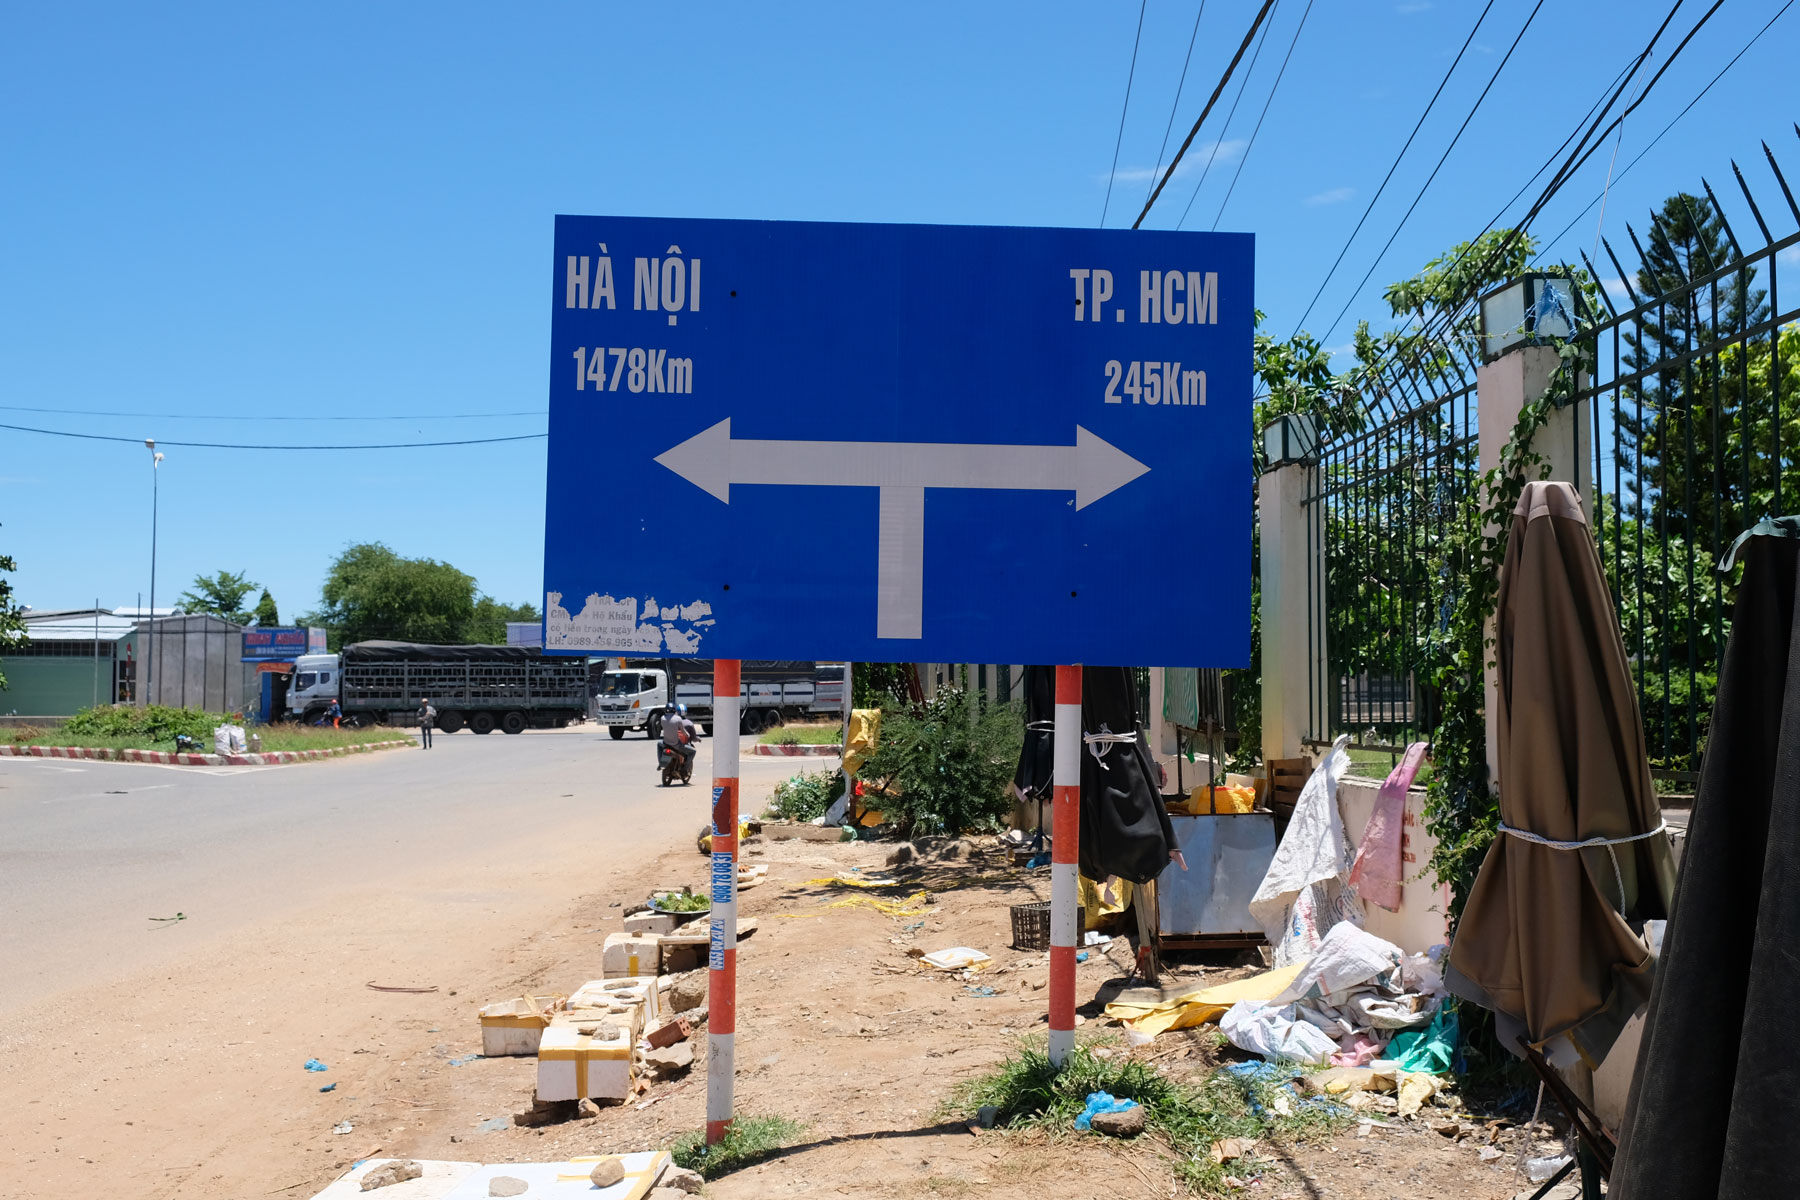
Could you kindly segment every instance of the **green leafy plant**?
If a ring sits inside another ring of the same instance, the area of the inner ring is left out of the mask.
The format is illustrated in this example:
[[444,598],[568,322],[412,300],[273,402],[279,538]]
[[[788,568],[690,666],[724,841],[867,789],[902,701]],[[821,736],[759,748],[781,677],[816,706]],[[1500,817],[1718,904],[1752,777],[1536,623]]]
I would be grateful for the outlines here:
[[689,888],[685,888],[680,892],[662,892],[653,897],[651,906],[665,912],[685,913],[705,911],[710,908],[711,902],[707,894],[695,893]]
[[[17,570],[16,561],[9,555],[0,555],[0,653],[23,646],[26,641],[25,626],[20,609],[14,599],[12,584],[3,575]],[[7,685],[4,673],[0,671],[0,690],[5,690]]]
[[797,774],[778,784],[773,792],[767,812],[770,817],[799,822],[810,822],[824,815],[831,804],[841,792],[841,774],[822,770]]
[[69,718],[62,727],[62,732],[78,737],[140,739],[150,745],[174,741],[179,734],[210,744],[214,728],[228,719],[228,714],[212,713],[196,708],[176,708],[157,705],[140,707],[104,706],[82,709]]
[[672,1145],[671,1152],[676,1165],[696,1172],[710,1180],[766,1159],[794,1141],[805,1128],[799,1123],[781,1116],[741,1116],[732,1120],[721,1140],[712,1146],[707,1145],[704,1131],[696,1130],[681,1135]]
[[1023,740],[1023,714],[1017,703],[974,708],[976,701],[960,690],[944,689],[931,701],[917,708],[890,707],[883,710],[879,745],[860,772],[864,781],[874,781],[875,802],[865,790],[865,798],[881,808],[902,835],[945,833],[953,835],[972,830],[993,828],[1012,805],[1008,791]]

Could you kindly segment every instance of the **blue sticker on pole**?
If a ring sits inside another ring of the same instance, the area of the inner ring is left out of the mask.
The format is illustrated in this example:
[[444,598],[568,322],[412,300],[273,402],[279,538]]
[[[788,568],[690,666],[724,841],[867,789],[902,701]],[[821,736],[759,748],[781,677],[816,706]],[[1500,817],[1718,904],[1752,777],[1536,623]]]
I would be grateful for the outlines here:
[[[1249,645],[1254,244],[1249,234],[558,216],[550,282],[552,315],[545,565],[545,652],[766,660],[1081,662],[1097,665],[1247,666]],[[595,463],[632,486],[608,490],[604,520],[592,509]],[[807,538],[770,537],[805,512]]]
[[724,970],[725,928],[722,920],[714,918],[711,924],[709,950],[709,970]]
[[711,899],[714,904],[723,904],[732,901],[736,870],[735,856],[727,853],[714,853],[712,857],[711,874]]

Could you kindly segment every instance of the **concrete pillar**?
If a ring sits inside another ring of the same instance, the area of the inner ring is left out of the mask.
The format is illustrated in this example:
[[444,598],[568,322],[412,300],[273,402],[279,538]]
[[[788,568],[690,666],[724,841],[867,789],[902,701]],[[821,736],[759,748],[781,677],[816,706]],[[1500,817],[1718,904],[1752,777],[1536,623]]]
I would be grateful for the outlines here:
[[[1477,383],[1479,470],[1484,474],[1498,464],[1500,453],[1510,439],[1524,404],[1542,397],[1561,361],[1555,348],[1521,344],[1478,370]],[[1573,483],[1580,497],[1585,511],[1591,521],[1593,488],[1592,429],[1587,400],[1554,411],[1534,435],[1531,448],[1545,459],[1549,467],[1548,479]],[[1498,787],[1497,675],[1490,659],[1484,666],[1487,757],[1491,786]],[[1494,617],[1489,618],[1486,635],[1491,642],[1495,630]]]
[[1258,517],[1260,536],[1262,695],[1262,751],[1265,764],[1274,759],[1300,757],[1305,736],[1324,736],[1325,729],[1314,729],[1313,696],[1315,681],[1322,696],[1326,685],[1323,559],[1316,507],[1305,502],[1316,490],[1317,468],[1311,464],[1289,463],[1263,473],[1258,483]]

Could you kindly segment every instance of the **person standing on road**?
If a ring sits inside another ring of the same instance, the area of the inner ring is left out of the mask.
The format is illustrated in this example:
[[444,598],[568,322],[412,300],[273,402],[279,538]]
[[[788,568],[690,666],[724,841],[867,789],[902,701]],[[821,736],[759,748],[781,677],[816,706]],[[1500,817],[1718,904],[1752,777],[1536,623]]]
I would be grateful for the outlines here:
[[334,729],[340,728],[342,714],[341,707],[337,699],[333,697],[328,709],[328,715]]
[[432,740],[432,728],[436,715],[436,711],[428,698],[422,698],[420,708],[420,725],[422,744],[422,748],[430,748]]

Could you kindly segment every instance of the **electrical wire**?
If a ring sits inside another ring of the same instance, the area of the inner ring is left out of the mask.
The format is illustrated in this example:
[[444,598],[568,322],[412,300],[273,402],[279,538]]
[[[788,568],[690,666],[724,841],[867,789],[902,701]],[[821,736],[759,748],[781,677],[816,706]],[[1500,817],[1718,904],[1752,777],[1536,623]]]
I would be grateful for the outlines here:
[[[1620,180],[1660,142],[1689,111],[1698,103],[1792,6],[1795,0],[1787,0],[1765,24],[1725,65],[1643,148],[1613,179],[1614,184]],[[1602,196],[1596,196],[1554,237],[1544,244],[1535,257],[1541,257],[1553,247],[1602,200]]]
[[1184,223],[1213,165],[1229,131],[1231,123],[1247,89],[1247,85],[1253,76],[1255,67],[1260,58],[1261,49],[1265,46],[1272,22],[1264,30],[1256,45],[1232,104],[1220,129],[1219,136],[1213,139],[1211,150],[1185,208],[1175,227],[1179,229]]
[[117,410],[95,410],[56,408],[43,406],[0,405],[0,411],[24,412],[49,414],[137,418],[149,420],[266,421],[294,422],[454,420],[547,416],[547,410],[519,410],[476,413],[427,413],[404,415],[296,415],[201,413],[152,413]]
[[1320,298],[1385,189],[1470,46],[1495,1],[1488,0],[1457,54],[1371,199],[1303,313],[1290,337],[1297,335]]
[[[1717,0],[1682,39],[1635,100],[1610,125],[1596,134],[1596,129],[1648,57],[1685,0],[1677,0],[1644,48],[1563,164],[1523,218],[1507,231],[1507,235],[1483,260],[1474,275],[1477,280],[1499,259],[1578,169],[1598,149],[1606,135],[1643,102],[1683,51],[1725,1]],[[1376,375],[1403,353],[1409,354],[1428,337],[1452,329],[1476,293],[1470,289],[1427,319],[1413,335],[1391,346],[1387,355],[1370,370]],[[1492,223],[1467,244],[1444,274],[1451,275],[1481,238],[1494,227]]]
[[1233,74],[1238,64],[1274,5],[1275,0],[1265,0],[1196,121],[1135,220],[1130,228],[1138,229],[1168,183]]
[[1127,84],[1115,145],[1115,151],[1111,170],[1109,174],[1106,194],[1100,226],[1104,227],[1110,204],[1110,197],[1116,178],[1123,133],[1135,74],[1135,65],[1140,45],[1147,0],[1141,0],[1138,20]]
[[1544,4],[1544,0],[1538,0],[1492,75],[1393,231],[1326,331],[1320,335],[1320,342],[1328,342],[1359,294],[1365,286],[1419,204],[1502,73]]
[[[300,445],[280,444],[248,444],[157,440],[157,446],[238,450],[322,451],[408,449],[476,445],[544,439],[547,433],[443,441],[401,443]],[[83,433],[0,423],[0,428],[51,436],[142,445],[144,438]]]
[[1184,88],[1198,31],[1205,8],[1205,0],[1200,0],[1184,63],[1162,142],[1159,148],[1157,160],[1150,177],[1152,184],[1160,171],[1163,159]]
[[1313,6],[1314,0],[1308,0],[1273,85],[1267,97],[1243,154],[1239,159],[1237,167],[1211,228],[1216,231],[1230,198],[1233,193],[1277,91],[1280,85],[1301,33]]

